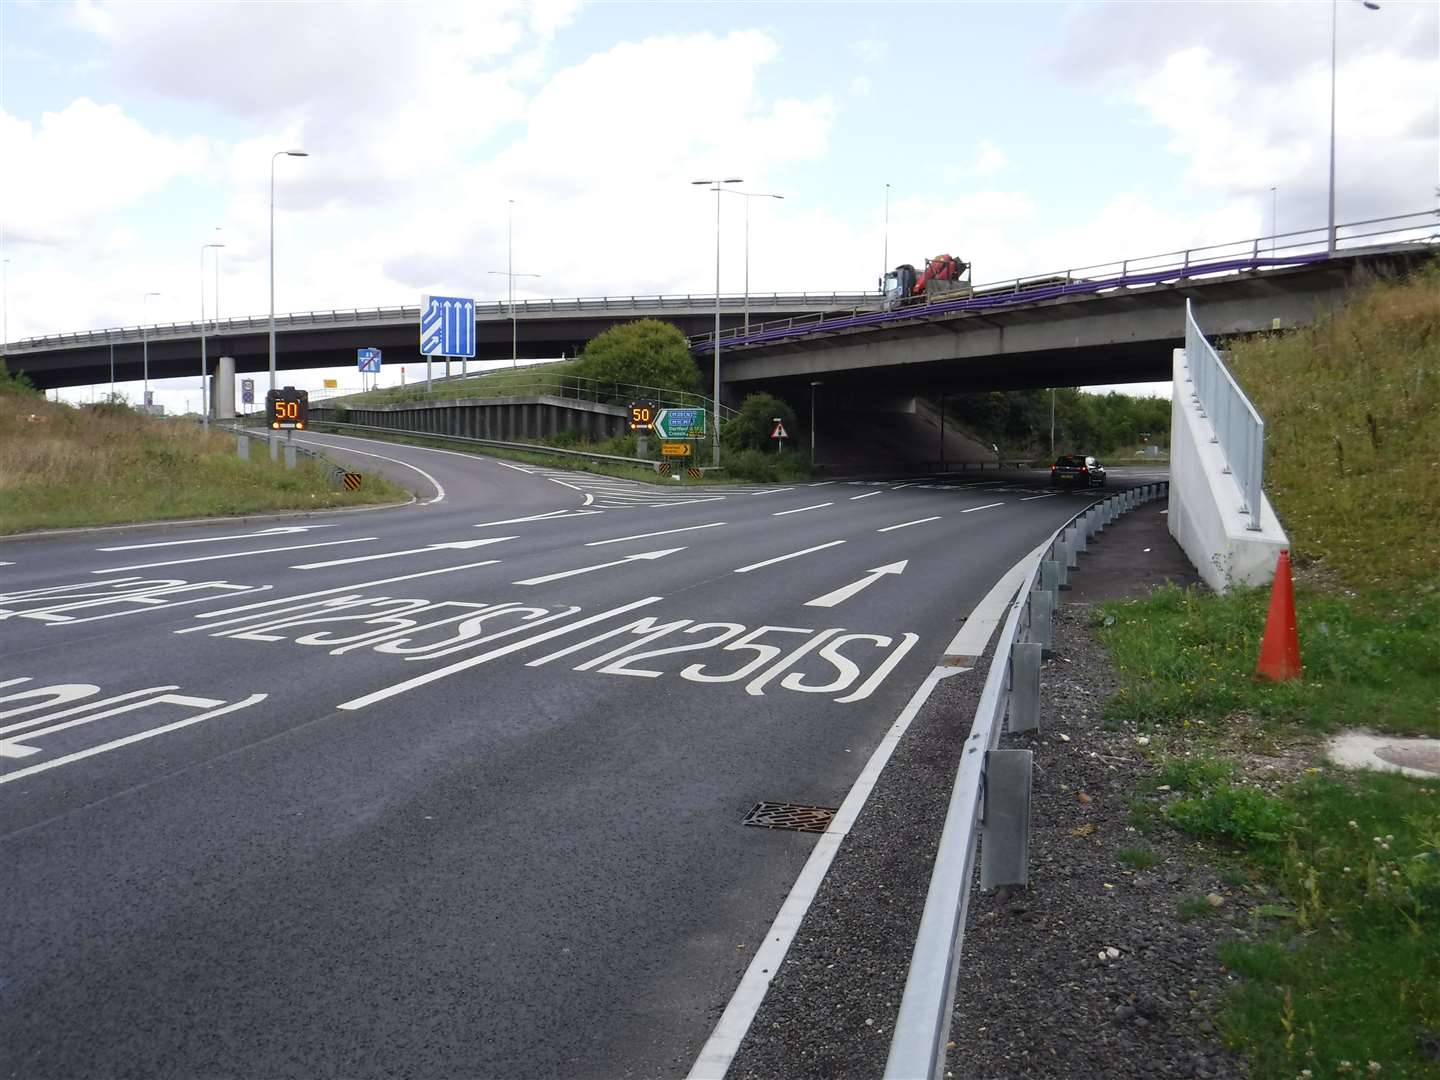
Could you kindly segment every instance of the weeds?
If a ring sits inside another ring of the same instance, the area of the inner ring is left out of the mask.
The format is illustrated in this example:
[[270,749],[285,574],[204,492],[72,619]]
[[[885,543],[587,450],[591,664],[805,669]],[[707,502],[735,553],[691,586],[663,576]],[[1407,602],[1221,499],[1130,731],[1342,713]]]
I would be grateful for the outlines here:
[[1158,854],[1149,848],[1129,847],[1119,849],[1115,856],[1117,862],[1132,869],[1140,870],[1152,868],[1160,864],[1162,860]]
[[1165,816],[1176,828],[1195,836],[1244,847],[1279,842],[1285,838],[1291,822],[1291,813],[1284,803],[1253,787],[1221,781],[1195,797],[1179,800],[1166,807]]

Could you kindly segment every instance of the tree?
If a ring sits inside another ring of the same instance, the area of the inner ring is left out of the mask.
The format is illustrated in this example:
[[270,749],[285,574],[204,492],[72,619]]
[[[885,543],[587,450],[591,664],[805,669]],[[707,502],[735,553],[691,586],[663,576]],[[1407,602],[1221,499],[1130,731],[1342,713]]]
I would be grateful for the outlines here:
[[575,364],[574,375],[604,383],[637,385],[675,391],[696,392],[701,388],[700,375],[683,334],[671,324],[649,318],[613,326],[589,341]]
[[732,451],[743,449],[774,450],[776,446],[770,436],[773,430],[775,417],[782,419],[793,446],[797,429],[795,413],[783,400],[767,393],[752,393],[744,398],[736,415],[724,424],[721,435],[723,446]]

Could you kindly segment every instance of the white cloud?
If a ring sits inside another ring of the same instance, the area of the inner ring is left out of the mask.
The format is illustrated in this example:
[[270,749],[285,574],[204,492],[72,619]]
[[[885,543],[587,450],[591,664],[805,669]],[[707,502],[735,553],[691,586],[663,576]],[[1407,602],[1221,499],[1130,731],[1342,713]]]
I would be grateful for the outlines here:
[[872,89],[872,82],[869,76],[865,75],[858,75],[851,79],[849,87],[851,94],[855,96],[868,96]]

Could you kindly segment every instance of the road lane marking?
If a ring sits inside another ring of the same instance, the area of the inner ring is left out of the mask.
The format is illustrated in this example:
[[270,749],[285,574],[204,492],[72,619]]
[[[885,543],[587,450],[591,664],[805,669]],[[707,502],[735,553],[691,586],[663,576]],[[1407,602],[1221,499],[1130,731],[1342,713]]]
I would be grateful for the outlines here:
[[595,541],[586,543],[585,546],[600,546],[629,541],[725,526],[727,522],[715,522],[706,524],[678,528]]
[[766,489],[749,493],[753,495],[760,495],[784,492],[794,490],[794,487],[780,487],[782,488]]
[[880,491],[867,492],[867,493],[851,497],[851,501],[872,497],[881,493]]
[[496,460],[495,463],[502,466],[521,472],[527,475],[533,475],[532,471],[508,462]]
[[908,564],[908,560],[902,560],[867,571],[864,577],[821,596],[806,602],[805,606],[828,608],[836,606],[857,594],[886,575],[898,575],[904,572]]
[[353,711],[441,679],[535,644],[660,601],[663,597],[656,595],[642,598],[625,605],[602,612],[574,623],[567,624],[542,634],[522,639],[434,671],[423,674],[341,704],[336,708]]
[[822,482],[813,483],[806,485],[813,488],[815,487],[826,486],[835,483],[835,480]]
[[915,525],[926,523],[940,519],[942,517],[938,515],[915,520],[877,529],[876,531],[881,533],[896,530]]
[[980,506],[973,507],[960,511],[960,513],[970,513],[997,507],[1004,505],[1003,501]]
[[[452,573],[494,564],[494,560],[423,571],[366,582],[352,584],[259,602],[197,614],[197,619],[211,619],[243,612],[248,612],[281,604],[293,603],[314,598],[426,577]],[[178,634],[207,631],[216,626],[247,621],[251,615],[245,614],[238,617],[173,631]]]
[[462,541],[435,543],[423,547],[348,558],[293,565],[289,569],[308,570],[393,558],[427,554],[445,550],[466,550],[515,539],[517,537],[510,536]]
[[797,513],[804,512],[815,509],[828,507],[834,505],[832,501],[823,503],[774,513],[772,516],[784,516]]
[[103,547],[94,550],[102,552],[114,552],[235,540],[306,532],[315,529],[338,527],[339,523],[308,526],[278,527],[245,534],[237,534],[150,543]]
[[1057,492],[1052,492],[1039,495],[1031,496],[1018,500],[1021,501],[1031,501],[1038,499],[1053,497],[1059,493]]
[[582,516],[601,512],[599,511],[565,509],[528,516],[475,524],[471,527],[482,528],[550,520],[567,517]]
[[687,549],[682,547],[671,549],[662,549],[651,552],[634,554],[611,562],[588,566],[512,582],[515,586],[526,586],[546,584],[554,581],[623,565],[635,561],[650,561],[659,559]]
[[378,537],[363,537],[350,539],[299,545],[293,545],[264,549],[256,549],[215,555],[165,561],[121,567],[113,567],[91,571],[92,574],[118,573],[184,564],[220,560],[257,555],[264,555],[289,551],[375,541]]
[[809,554],[832,547],[846,543],[846,540],[837,540],[752,564],[736,569],[734,573],[745,573]]
[[593,504],[594,500],[594,495],[587,493],[583,502],[581,506],[589,506]]
[[424,501],[423,505],[433,505],[444,500],[446,493],[442,485],[430,474],[417,466],[399,459],[371,452],[359,450],[344,444],[325,443],[312,438],[301,440],[329,448],[371,457],[386,461],[411,469],[424,477],[436,490],[437,494],[432,498]]
[[561,486],[580,493],[584,493],[583,489],[565,481],[549,476],[544,478]]

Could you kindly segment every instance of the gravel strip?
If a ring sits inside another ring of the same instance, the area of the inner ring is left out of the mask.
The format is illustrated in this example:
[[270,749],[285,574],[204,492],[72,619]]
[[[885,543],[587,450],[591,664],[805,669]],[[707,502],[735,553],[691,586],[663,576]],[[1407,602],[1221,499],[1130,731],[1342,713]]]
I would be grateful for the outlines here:
[[[1229,978],[1216,957],[1220,941],[1249,934],[1251,905],[1267,899],[1254,890],[1231,891],[1177,833],[1143,837],[1128,824],[1129,798],[1153,768],[1134,732],[1102,726],[1099,707],[1116,686],[1108,656],[1087,630],[1089,603],[1170,580],[1192,583],[1196,575],[1166,533],[1162,502],[1123,517],[1092,544],[1056,618],[1052,658],[1043,665],[1040,734],[1004,737],[1002,745],[1034,750],[1030,888],[973,895],[952,1027],[951,1074],[964,1078],[1079,1077],[1227,1077],[1243,1075],[1242,1065],[1219,1044],[1214,1018]],[[990,656],[975,669],[940,683],[905,735],[830,870],[727,1076],[731,1080],[874,1077],[882,1075],[961,745],[968,733]],[[1154,867],[1129,870],[1114,857],[1124,847],[1146,847],[1160,860]],[[1186,900],[1210,912],[1184,921],[1176,908]]]

